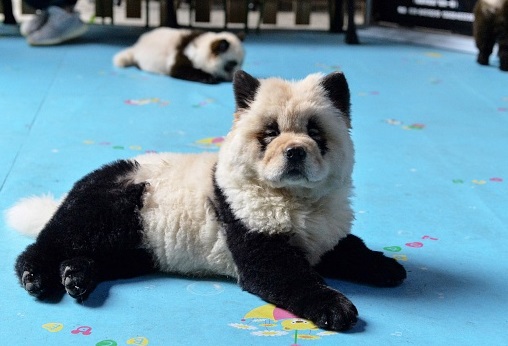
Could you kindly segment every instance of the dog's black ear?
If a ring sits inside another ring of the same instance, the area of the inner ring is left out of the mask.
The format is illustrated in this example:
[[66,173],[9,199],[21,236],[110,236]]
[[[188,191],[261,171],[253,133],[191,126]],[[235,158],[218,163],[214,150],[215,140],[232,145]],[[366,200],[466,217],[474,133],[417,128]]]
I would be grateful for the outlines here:
[[340,110],[349,120],[350,117],[350,93],[349,89],[348,84],[344,75],[342,72],[334,72],[327,75],[322,79],[321,83],[328,95],[334,106]]
[[238,70],[234,75],[233,82],[233,86],[236,104],[236,110],[248,108],[250,103],[255,99],[255,96],[260,85],[259,80],[242,70]]

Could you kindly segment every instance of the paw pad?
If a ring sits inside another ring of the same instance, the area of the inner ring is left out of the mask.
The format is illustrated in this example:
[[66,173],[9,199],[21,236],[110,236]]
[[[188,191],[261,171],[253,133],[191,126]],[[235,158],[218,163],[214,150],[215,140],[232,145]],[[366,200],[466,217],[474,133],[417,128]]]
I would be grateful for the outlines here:
[[31,294],[38,294],[39,288],[39,284],[38,286],[35,282],[34,275],[28,271],[24,271],[21,280],[25,290]]

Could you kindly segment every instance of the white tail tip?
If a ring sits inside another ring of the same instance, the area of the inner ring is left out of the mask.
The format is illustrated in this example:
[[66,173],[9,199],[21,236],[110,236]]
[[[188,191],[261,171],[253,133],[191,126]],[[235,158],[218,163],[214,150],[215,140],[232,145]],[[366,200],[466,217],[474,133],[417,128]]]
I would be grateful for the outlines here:
[[52,195],[48,194],[49,195],[33,196],[21,199],[13,206],[6,210],[5,215],[7,225],[12,228],[21,233],[31,237],[36,237],[45,225],[51,218],[61,203],[61,200],[56,200]]

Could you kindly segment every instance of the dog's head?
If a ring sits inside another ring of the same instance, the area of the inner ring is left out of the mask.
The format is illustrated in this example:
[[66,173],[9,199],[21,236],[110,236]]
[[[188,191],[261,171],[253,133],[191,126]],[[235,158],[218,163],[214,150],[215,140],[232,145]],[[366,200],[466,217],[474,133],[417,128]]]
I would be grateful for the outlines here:
[[322,190],[336,186],[337,182],[350,183],[353,164],[353,146],[350,136],[350,94],[344,74],[337,72],[327,75],[313,74],[302,80],[291,82],[275,78],[259,80],[240,70],[235,75],[233,83],[236,103],[235,119],[232,130],[228,135],[219,154],[219,166],[228,169],[233,179],[248,181],[264,186],[275,188]]
[[231,81],[235,72],[241,69],[244,59],[245,54],[242,42],[243,38],[242,34],[236,34],[228,32],[221,32],[217,33],[211,32],[205,32],[195,40],[194,45],[192,50],[188,50],[187,54],[193,62],[195,66],[207,72],[216,77],[226,81]]

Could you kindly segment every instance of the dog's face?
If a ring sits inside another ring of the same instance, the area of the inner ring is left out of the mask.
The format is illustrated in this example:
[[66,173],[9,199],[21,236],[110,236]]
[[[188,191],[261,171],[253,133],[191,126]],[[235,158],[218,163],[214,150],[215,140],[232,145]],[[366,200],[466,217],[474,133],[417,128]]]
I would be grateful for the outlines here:
[[186,51],[188,56],[196,67],[216,77],[226,81],[231,81],[235,72],[239,70],[243,63],[245,54],[242,42],[242,36],[227,32],[222,32],[216,33],[210,32],[206,32],[194,41],[195,49]]
[[215,75],[222,78],[227,81],[231,81],[236,71],[240,70],[243,63],[245,53],[243,48],[242,41],[243,37],[227,32],[222,32],[217,34],[216,38],[210,45],[211,54],[215,57]]
[[350,124],[349,113],[350,96],[348,86],[342,73],[333,73],[326,76],[315,74],[297,82],[290,82],[274,78],[263,80],[256,79],[243,71],[235,73],[234,84],[236,104],[235,123],[221,150],[220,160],[230,160],[230,171],[243,175],[243,179],[250,179],[261,185],[267,185],[274,188],[305,189],[319,187],[332,187],[334,183],[343,179],[350,179],[353,163],[353,147],[349,133]]

